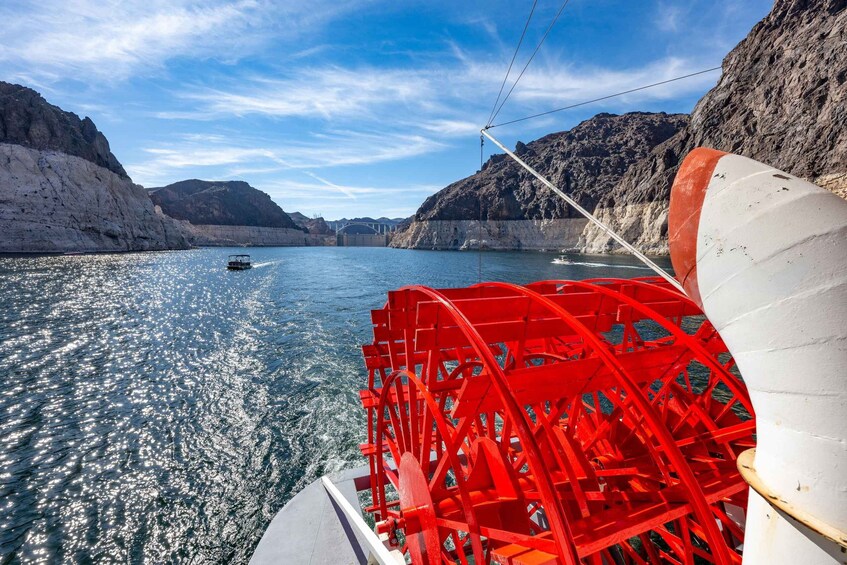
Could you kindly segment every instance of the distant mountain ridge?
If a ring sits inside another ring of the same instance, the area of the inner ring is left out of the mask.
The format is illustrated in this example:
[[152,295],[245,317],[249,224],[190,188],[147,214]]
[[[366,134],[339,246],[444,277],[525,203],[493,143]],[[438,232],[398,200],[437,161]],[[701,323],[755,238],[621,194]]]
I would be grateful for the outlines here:
[[150,197],[167,215],[182,220],[186,220],[196,225],[233,225],[301,229],[288,214],[265,193],[242,181],[208,181],[192,179],[173,183],[163,187],[149,188]]

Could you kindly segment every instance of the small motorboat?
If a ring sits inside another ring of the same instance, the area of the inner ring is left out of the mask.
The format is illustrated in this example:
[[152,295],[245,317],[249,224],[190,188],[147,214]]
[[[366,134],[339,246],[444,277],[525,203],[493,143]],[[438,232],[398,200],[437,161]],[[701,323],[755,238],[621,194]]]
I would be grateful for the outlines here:
[[246,254],[236,254],[232,255],[229,255],[228,260],[227,269],[232,270],[246,270],[252,268],[250,257],[250,255]]
[[553,259],[552,262],[553,264],[566,265],[571,265],[575,263],[569,259],[564,255],[560,255],[559,257]]

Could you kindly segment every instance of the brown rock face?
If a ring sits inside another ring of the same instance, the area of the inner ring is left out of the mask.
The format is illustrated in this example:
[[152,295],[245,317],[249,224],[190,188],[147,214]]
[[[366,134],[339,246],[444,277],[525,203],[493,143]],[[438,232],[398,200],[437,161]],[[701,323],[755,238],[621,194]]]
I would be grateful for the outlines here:
[[[688,116],[676,114],[631,113],[623,115],[601,114],[581,123],[569,131],[549,135],[528,144],[517,143],[516,154],[572,196],[583,206],[591,208],[616,184],[631,165],[648,155],[652,148],[671,137],[685,126]],[[426,200],[415,215],[415,220],[474,220],[480,218],[492,220],[514,220],[567,218],[577,214],[558,197],[546,190],[540,190],[533,176],[505,155],[493,155],[477,174],[452,184]]]
[[292,212],[288,214],[297,226],[310,234],[317,235],[335,235],[335,231],[329,226],[323,217],[318,217],[310,218],[299,212]]
[[[692,113],[689,125],[669,140],[655,148],[647,158],[633,166],[614,189],[599,202],[597,215],[609,222],[614,229],[628,232],[643,249],[656,253],[666,253],[665,229],[655,230],[648,224],[665,221],[671,184],[683,158],[694,147],[704,146],[747,156],[817,183],[838,193],[846,189],[847,157],[847,0],[778,0],[770,14],[754,27],[746,38],[728,54],[723,63],[723,73],[717,85],[699,101]],[[614,250],[608,237],[597,229],[589,226],[585,234],[585,249],[593,253]]]
[[[572,196],[584,207],[591,209],[616,185],[630,166],[647,156],[652,148],[670,138],[686,126],[688,116],[636,112],[623,115],[599,114],[568,131],[552,134],[527,144],[518,143],[516,153]],[[454,183],[427,199],[415,215],[411,230],[407,230],[392,242],[393,246],[431,248],[435,233],[428,233],[426,225],[431,223],[433,230],[444,228],[442,224],[433,223],[477,220],[498,221],[528,221],[575,218],[578,213],[551,192],[541,188],[530,174],[505,155],[493,155],[476,175]],[[453,240],[450,247],[463,247],[467,242]],[[502,247],[497,241],[488,241],[489,247]]]
[[109,144],[104,135],[99,132],[91,119],[87,117],[82,120],[74,113],[64,111],[56,106],[50,104],[35,91],[25,87],[0,81],[0,143],[8,143],[40,150],[51,150],[82,158],[107,169],[127,179],[126,172],[110,150]]
[[161,207],[164,212],[170,216],[182,220],[187,220],[196,225],[224,225],[257,226],[299,229],[293,220],[265,193],[242,181],[206,181],[193,179],[174,183],[164,187],[150,189],[150,196],[155,204]]
[[317,218],[308,219],[306,226],[309,234],[318,235],[334,235],[335,233],[321,216]]

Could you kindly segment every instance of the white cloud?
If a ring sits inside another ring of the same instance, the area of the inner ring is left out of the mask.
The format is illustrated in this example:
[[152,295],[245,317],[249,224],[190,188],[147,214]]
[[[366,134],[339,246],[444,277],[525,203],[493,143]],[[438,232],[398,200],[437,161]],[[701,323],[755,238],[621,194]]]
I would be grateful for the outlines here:
[[220,41],[226,41],[227,30],[237,33],[247,26],[258,4],[253,0],[205,5],[183,0],[138,2],[77,0],[45,0],[37,3],[14,3],[3,10],[5,24],[0,32],[0,43],[6,46],[0,51],[0,60],[29,64],[35,68],[99,76],[105,78],[125,78],[138,67],[158,66],[166,59],[182,54],[193,53],[220,47]]
[[[344,193],[325,184],[287,178],[268,181],[255,181],[254,186],[267,193],[286,210],[307,210],[309,215],[317,213],[329,219],[344,216],[348,217],[358,215],[386,215],[392,217],[407,217],[414,213],[421,201],[441,188],[441,186],[413,184],[375,187],[373,186],[343,185]],[[351,193],[356,198],[352,198],[345,193]],[[387,202],[392,207],[386,208]]]
[[[180,95],[197,106],[195,110],[157,113],[160,118],[207,120],[255,114],[280,118],[303,118],[345,123],[368,122],[373,127],[390,128],[409,127],[425,136],[444,138],[474,135],[482,125],[500,85],[501,69],[496,65],[463,58],[444,62],[441,66],[410,69],[364,67],[343,69],[338,67],[314,68],[302,71],[286,79],[242,80],[230,89],[195,88]],[[597,67],[578,67],[565,61],[548,61],[526,71],[498,118],[521,116],[652,84],[714,65],[716,61],[696,60],[679,57],[668,57],[626,70]],[[602,108],[631,107],[635,102],[670,99],[691,93],[699,93],[717,80],[717,72],[691,78],[631,94],[598,106]]]
[[[559,63],[551,64],[528,71],[523,77],[500,114],[500,120],[506,112],[518,113],[517,107],[541,109],[577,103],[673,78],[713,66],[717,61],[698,61],[676,57],[668,57],[643,66],[620,70],[595,67],[581,67]],[[634,93],[622,100],[627,103],[643,100],[670,99],[692,92],[702,92],[703,88],[716,82],[718,73],[702,75]],[[480,81],[491,74],[492,68],[480,65],[469,69],[469,74]],[[610,103],[620,105],[621,99]]]
[[679,31],[683,23],[684,11],[681,5],[669,5],[666,3],[660,3],[657,7],[656,25],[660,30],[668,32],[675,32]]
[[361,165],[407,158],[444,149],[446,145],[421,135],[384,132],[376,132],[335,131],[320,136],[319,141],[311,143],[291,144],[279,151],[278,155],[297,168],[315,168],[346,165]]
[[241,55],[253,53],[268,39],[294,39],[367,1],[332,2],[328,0],[315,0],[311,2],[260,0],[10,0],[0,6],[0,66],[8,75],[38,77],[47,82],[65,78],[119,80],[162,67],[167,61],[180,57],[210,57],[225,61],[237,60]]
[[300,50],[289,55],[287,60],[292,61],[309,58],[326,52],[332,49],[332,45],[328,44],[322,44]]
[[357,197],[356,193],[349,187],[344,186],[336,184],[330,181],[325,179],[318,175],[307,170],[304,170],[303,173],[313,178],[319,182],[323,185],[334,189],[348,197],[352,199],[356,199]]
[[[260,145],[252,140],[216,141],[215,136],[184,136],[181,141],[143,149],[150,159],[124,165],[127,171],[135,182],[148,186],[171,182],[184,176],[183,170],[190,169],[194,171],[205,169],[207,174],[216,175],[226,167],[226,172],[233,173],[240,170],[261,170],[265,172],[292,170],[315,170],[347,165],[364,165],[407,158],[443,149],[444,145],[420,135],[404,134],[366,133],[347,131],[336,131],[316,136],[316,141],[269,146]],[[327,186],[334,187],[333,183],[314,177]]]
[[480,128],[480,124],[474,122],[463,120],[436,119],[423,121],[415,125],[429,131],[444,136],[460,136],[471,135],[479,133]]
[[347,185],[339,185],[329,181],[313,183],[288,179],[283,179],[260,183],[263,190],[275,198],[280,198],[284,201],[293,198],[310,198],[328,200],[345,200],[352,198],[384,197],[398,194],[409,195],[429,195],[444,187],[432,185],[421,185],[417,184],[382,187]]
[[368,118],[378,106],[407,104],[419,105],[421,101],[433,97],[430,78],[423,73],[395,69],[383,70],[372,68],[346,69],[334,66],[318,69],[306,69],[287,79],[260,79],[236,86],[231,90],[215,89],[199,89],[182,93],[182,97],[200,105],[200,110],[185,112],[161,112],[156,115],[161,118],[198,119],[203,120],[235,115],[240,116],[256,114],[278,117],[320,117],[328,120],[338,117]]

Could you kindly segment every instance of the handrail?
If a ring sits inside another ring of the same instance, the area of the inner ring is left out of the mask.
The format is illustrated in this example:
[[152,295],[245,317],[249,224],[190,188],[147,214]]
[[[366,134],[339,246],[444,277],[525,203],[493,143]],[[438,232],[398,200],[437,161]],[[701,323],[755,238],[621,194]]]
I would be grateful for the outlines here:
[[406,561],[399,561],[385,546],[376,534],[367,524],[362,517],[360,512],[357,512],[329,478],[325,474],[321,479],[322,484],[327,492],[346,516],[350,522],[362,536],[365,543],[368,547],[372,556],[382,565],[396,565]]

